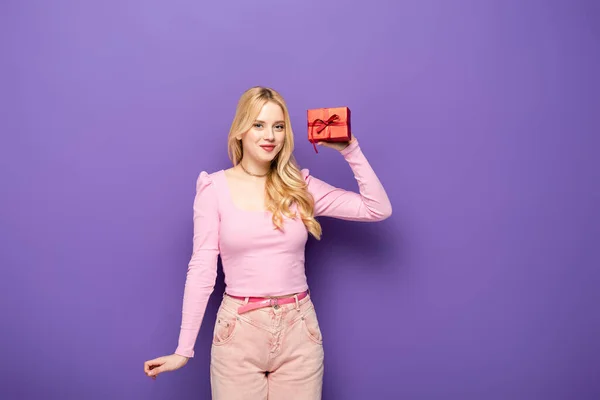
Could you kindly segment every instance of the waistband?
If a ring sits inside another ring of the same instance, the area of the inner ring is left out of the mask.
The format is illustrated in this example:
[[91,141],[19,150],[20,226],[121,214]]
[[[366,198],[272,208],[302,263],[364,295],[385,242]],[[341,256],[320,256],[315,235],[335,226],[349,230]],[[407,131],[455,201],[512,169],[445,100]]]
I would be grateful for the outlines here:
[[226,293],[224,295],[234,299],[240,300],[244,302],[238,309],[238,313],[241,314],[253,310],[271,306],[275,309],[278,309],[280,305],[296,303],[298,307],[298,302],[309,296],[309,290],[287,297],[249,297],[233,296]]

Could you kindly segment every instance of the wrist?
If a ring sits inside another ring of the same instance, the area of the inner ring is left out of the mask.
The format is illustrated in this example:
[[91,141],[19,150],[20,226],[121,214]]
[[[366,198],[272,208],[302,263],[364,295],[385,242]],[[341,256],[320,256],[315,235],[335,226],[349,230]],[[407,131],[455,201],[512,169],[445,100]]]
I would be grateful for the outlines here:
[[346,149],[347,149],[351,142],[348,142],[341,144],[339,148],[338,147],[338,151],[342,152],[343,151]]
[[345,156],[353,152],[353,150],[357,148],[358,146],[358,142],[354,137],[348,142],[347,142],[343,149],[340,150],[340,153],[344,156]]

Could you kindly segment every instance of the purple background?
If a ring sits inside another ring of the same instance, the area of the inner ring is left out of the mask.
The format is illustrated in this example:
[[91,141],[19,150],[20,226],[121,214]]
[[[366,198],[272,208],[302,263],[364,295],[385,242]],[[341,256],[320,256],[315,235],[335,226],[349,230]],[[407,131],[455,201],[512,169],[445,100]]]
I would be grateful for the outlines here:
[[240,93],[252,85],[276,87],[289,102],[299,162],[320,178],[347,189],[357,190],[351,171],[340,155],[324,147],[317,156],[305,137],[306,108],[346,105],[352,109],[355,134],[393,201],[394,215],[383,223],[365,224],[323,219],[324,241],[308,241],[307,271],[326,342],[325,400],[406,399],[598,399],[600,395],[600,292],[599,213],[600,7],[596,1],[522,1],[429,0],[352,2],[262,1],[4,1],[0,3],[0,42],[1,288],[0,397],[6,399],[209,399],[209,351],[215,311],[223,289],[221,274],[196,345],[197,356],[182,369],[153,381],[143,374],[143,361],[174,351],[178,337],[183,286],[192,243],[192,204],[198,172],[228,167],[226,137]]

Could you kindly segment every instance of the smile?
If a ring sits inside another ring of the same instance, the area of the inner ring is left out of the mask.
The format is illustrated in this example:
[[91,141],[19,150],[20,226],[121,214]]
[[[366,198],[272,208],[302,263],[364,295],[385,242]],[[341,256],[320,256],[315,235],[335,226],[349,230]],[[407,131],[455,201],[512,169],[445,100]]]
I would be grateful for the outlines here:
[[277,146],[273,145],[263,145],[259,147],[263,148],[263,149],[268,152],[272,152],[275,148]]

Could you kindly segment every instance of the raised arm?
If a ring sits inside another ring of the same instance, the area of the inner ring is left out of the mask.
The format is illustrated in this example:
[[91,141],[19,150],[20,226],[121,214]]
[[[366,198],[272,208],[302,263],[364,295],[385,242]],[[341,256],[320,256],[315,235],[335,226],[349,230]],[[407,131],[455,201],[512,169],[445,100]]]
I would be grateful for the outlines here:
[[302,173],[308,185],[309,192],[313,195],[315,202],[315,216],[325,216],[352,221],[382,221],[392,215],[392,206],[385,190],[362,151],[356,139],[340,152],[351,167],[359,188],[359,193],[335,187],[311,175],[308,169],[303,169]]
[[175,353],[190,358],[194,356],[194,347],[209,298],[214,290],[217,274],[217,259],[219,252],[218,240],[219,224],[217,197],[211,178],[206,171],[202,171],[197,179],[196,192],[193,207],[193,251],[188,267],[184,291],[182,311],[182,318],[178,346]]

